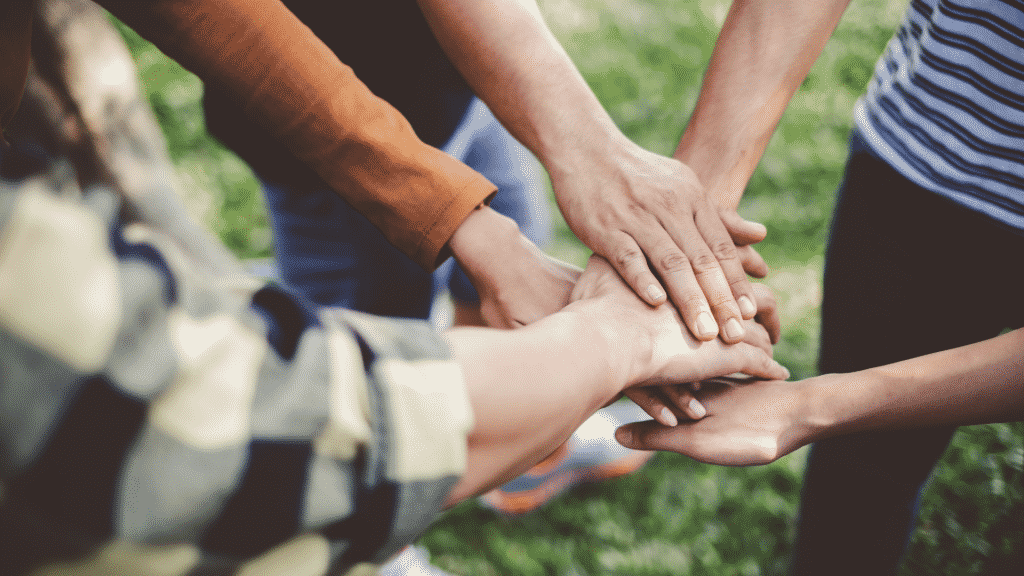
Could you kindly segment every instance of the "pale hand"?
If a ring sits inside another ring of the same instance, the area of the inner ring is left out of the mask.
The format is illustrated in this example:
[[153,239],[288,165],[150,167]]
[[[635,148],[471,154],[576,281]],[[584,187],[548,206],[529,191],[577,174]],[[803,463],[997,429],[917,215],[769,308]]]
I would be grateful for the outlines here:
[[[643,409],[653,418],[665,426],[675,426],[681,419],[699,419],[706,415],[706,410],[692,393],[700,388],[699,382],[651,387],[635,388],[626,392],[626,396]],[[766,286],[759,284],[752,284],[758,305],[758,312],[754,319],[762,328],[749,327],[745,341],[762,349],[771,357],[772,345],[778,342],[781,332],[781,326],[775,297]],[[747,320],[751,325],[755,321]]]
[[582,158],[578,165],[549,167],[558,204],[570,228],[587,245],[609,261],[635,292],[650,305],[658,305],[669,299],[680,312],[687,327],[699,340],[710,340],[720,335],[725,342],[741,342],[744,337],[743,319],[753,318],[757,311],[756,299],[743,267],[757,270],[756,255],[750,248],[737,249],[734,237],[745,238],[744,245],[759,241],[765,234],[764,227],[735,216],[735,211],[721,213],[706,197],[703,189],[693,171],[677,160],[646,151],[622,137],[622,141],[608,143],[601,153]]
[[529,324],[561,309],[567,304],[581,270],[577,267],[547,256],[520,232],[514,221],[488,208],[473,211],[448,243],[456,258],[479,294],[482,318],[488,326],[496,328],[513,328]]
[[678,312],[670,306],[653,307],[638,299],[607,261],[595,254],[590,259],[572,294],[573,303],[570,307],[588,315],[593,325],[608,332],[608,341],[621,343],[621,347],[609,351],[613,354],[631,354],[633,360],[624,381],[633,386],[698,381],[713,377],[739,372],[751,374],[761,378],[783,379],[788,377],[788,372],[770,357],[769,336],[762,326],[753,322],[748,323],[749,336],[756,344],[744,342],[728,345],[717,339],[707,342],[695,339],[682,323]]

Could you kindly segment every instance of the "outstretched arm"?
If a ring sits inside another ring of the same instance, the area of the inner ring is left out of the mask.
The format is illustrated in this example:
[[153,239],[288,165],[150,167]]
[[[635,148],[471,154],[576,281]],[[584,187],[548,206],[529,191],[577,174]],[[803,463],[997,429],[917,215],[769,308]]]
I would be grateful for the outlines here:
[[680,311],[687,327],[703,341],[720,334],[728,342],[743,340],[743,318],[752,318],[757,309],[729,232],[762,238],[764,228],[735,218],[728,231],[714,207],[708,203],[693,172],[680,162],[646,151],[628,140],[617,128],[541,18],[536,3],[531,0],[476,1],[472,0],[419,0],[436,37],[467,80],[507,128],[539,157],[552,179],[556,198],[570,228],[585,243],[609,261],[639,296],[654,306],[670,298]]
[[850,0],[734,0],[716,44],[694,112],[673,157],[689,166],[705,186],[710,199],[724,209],[735,211],[748,181],[760,159],[788,103],[824,47]]
[[672,450],[705,462],[729,465],[761,464],[773,461],[806,444],[835,435],[874,430],[949,425],[964,425],[1015,420],[1024,418],[1024,328],[993,339],[889,365],[848,374],[825,375],[798,382],[759,382],[747,385],[708,384],[696,395],[709,412],[704,419],[670,428],[645,423],[625,426],[617,434],[619,441],[630,448]]

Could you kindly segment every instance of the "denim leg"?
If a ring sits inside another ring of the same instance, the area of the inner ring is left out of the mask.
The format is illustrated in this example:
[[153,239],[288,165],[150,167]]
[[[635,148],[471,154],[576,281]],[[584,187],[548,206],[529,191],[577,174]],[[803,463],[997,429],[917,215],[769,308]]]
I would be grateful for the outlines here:
[[[1019,259],[1022,240],[974,213],[909,183],[885,163],[854,145],[836,207],[826,259],[819,368],[822,373],[855,371],[972,343],[995,336],[1013,321],[1008,305],[1020,298],[1009,298],[1007,284],[1020,285]],[[906,547],[916,514],[918,496],[936,461],[942,456],[955,428],[939,428],[855,435],[818,442],[812,449],[805,478],[792,572],[798,575],[895,574]]]
[[325,306],[340,307],[381,315],[425,319],[429,314],[433,296],[433,282],[431,276],[387,241],[381,232],[330,189],[296,191],[265,181],[263,185],[274,230],[276,255],[282,278],[314,303]]
[[[551,239],[552,227],[543,172],[533,155],[502,126],[482,101],[474,99],[467,111],[462,123],[443,150],[482,174],[498,187],[498,192],[490,205],[494,210],[515,220],[523,234],[542,248]],[[453,263],[439,271],[438,284],[447,285],[453,297],[461,302],[476,302],[479,298],[468,278],[457,263]]]

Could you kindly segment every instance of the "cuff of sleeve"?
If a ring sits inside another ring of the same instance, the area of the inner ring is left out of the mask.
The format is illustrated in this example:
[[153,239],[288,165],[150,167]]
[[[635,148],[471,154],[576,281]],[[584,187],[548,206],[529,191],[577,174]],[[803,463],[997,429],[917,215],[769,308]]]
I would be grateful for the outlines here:
[[475,421],[461,368],[451,357],[449,349],[438,333],[426,322],[400,319],[387,319],[350,311],[340,311],[340,317],[365,345],[365,352],[347,357],[362,360],[369,385],[370,406],[380,405],[377,415],[386,415],[386,422],[366,423],[379,431],[386,453],[386,474],[390,480],[403,484],[430,481],[464,474],[467,458],[467,439]]
[[448,243],[454,233],[473,210],[482,205],[488,205],[497,193],[496,187],[482,176],[478,176],[449,199],[448,203],[439,210],[433,223],[424,231],[421,242],[412,256],[413,260],[426,270],[433,270],[451,256]]

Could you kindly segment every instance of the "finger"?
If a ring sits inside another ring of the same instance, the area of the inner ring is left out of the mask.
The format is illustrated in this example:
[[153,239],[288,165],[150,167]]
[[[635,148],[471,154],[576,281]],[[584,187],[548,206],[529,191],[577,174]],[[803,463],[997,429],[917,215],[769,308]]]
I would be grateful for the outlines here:
[[761,348],[747,343],[743,342],[735,345],[725,347],[711,355],[705,361],[701,381],[714,376],[739,372],[762,379],[777,380],[784,380],[789,378],[789,371],[771,357],[771,355]]
[[686,384],[668,385],[661,387],[661,391],[664,396],[670,398],[677,409],[682,410],[684,414],[693,420],[698,420],[707,414],[706,410],[693,394],[690,385]]
[[[695,214],[695,223],[715,257],[729,286],[739,312],[741,319],[751,319],[755,316],[757,308],[755,299],[751,286],[735,245],[717,213],[709,205],[707,209],[698,210]],[[722,310],[722,314],[731,313],[731,309],[727,312]],[[706,292],[707,286],[702,282]],[[716,305],[712,304],[713,310]]]
[[744,343],[754,346],[762,350],[771,357],[773,352],[771,337],[766,328],[762,325],[753,320],[748,320],[746,325],[747,331],[744,341]]
[[666,450],[688,455],[699,460],[701,458],[695,456],[693,451],[695,447],[691,432],[688,427],[677,427],[667,428],[650,421],[627,424],[617,429],[615,433],[616,440],[625,447],[636,450]]
[[627,391],[623,394],[629,398],[655,420],[659,423],[665,426],[672,427],[678,425],[678,420],[674,414],[670,409],[667,402],[659,395],[656,388],[652,387],[648,388],[636,388]]
[[[655,225],[647,229],[646,233],[640,238],[643,249],[654,264],[686,326],[697,339],[707,341],[712,340],[720,334],[719,325],[715,320],[713,312],[695,275],[689,259],[669,236],[659,226]],[[694,228],[693,234],[698,235]]]
[[719,208],[718,213],[722,222],[736,246],[745,246],[760,242],[767,236],[767,229],[763,224],[743,219],[734,209],[728,208]]
[[758,312],[754,319],[760,324],[765,327],[770,338],[771,345],[779,342],[781,335],[781,320],[779,316],[777,301],[770,289],[762,284],[752,284],[758,304]]
[[763,278],[767,276],[770,270],[766,263],[759,253],[752,246],[738,246],[737,249],[738,256],[744,270],[747,274],[756,278]]
[[623,232],[617,232],[612,246],[603,254],[619,274],[640,298],[652,306],[660,305],[668,299],[664,288],[648,267],[645,253],[631,236]]

